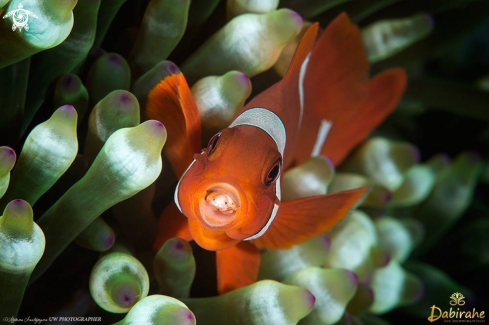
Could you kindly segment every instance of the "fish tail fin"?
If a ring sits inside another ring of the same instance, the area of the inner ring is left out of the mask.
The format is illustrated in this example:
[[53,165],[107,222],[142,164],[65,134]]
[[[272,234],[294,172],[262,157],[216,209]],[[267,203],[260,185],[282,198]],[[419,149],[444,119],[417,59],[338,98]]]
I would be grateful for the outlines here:
[[405,89],[406,79],[405,73],[400,69],[394,69],[384,72],[370,81],[369,76],[370,65],[359,28],[351,22],[347,15],[343,13],[333,20],[319,38],[309,58],[303,84],[304,92],[304,105],[313,109],[322,121],[313,155],[323,154],[328,156],[338,165],[350,150],[365,137],[376,126],[381,123],[397,104]]
[[[393,112],[401,98],[405,90],[407,82],[407,77],[404,69],[398,68],[392,68],[375,75],[369,83],[367,97],[365,101],[358,111],[358,114],[349,123],[352,127],[345,126],[341,129],[337,128],[331,134],[334,139],[330,142],[326,142],[322,150],[323,154],[328,154],[337,163],[342,161],[353,147],[367,137],[372,130],[383,122],[385,118]],[[348,145],[348,151],[345,151],[344,147],[337,145],[339,143]]]

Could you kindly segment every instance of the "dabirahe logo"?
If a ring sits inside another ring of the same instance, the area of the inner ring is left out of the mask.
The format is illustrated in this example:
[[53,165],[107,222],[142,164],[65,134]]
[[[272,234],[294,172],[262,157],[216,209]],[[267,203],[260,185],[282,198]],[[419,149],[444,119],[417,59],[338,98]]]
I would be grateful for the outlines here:
[[450,306],[459,306],[454,310],[450,307],[450,311],[443,311],[439,308],[434,305],[431,308],[431,314],[428,318],[429,322],[434,322],[441,319],[443,322],[464,323],[485,323],[485,312],[483,311],[477,312],[474,307],[472,311],[466,311],[460,310],[460,306],[464,306],[465,304],[463,293],[456,292],[450,296]]

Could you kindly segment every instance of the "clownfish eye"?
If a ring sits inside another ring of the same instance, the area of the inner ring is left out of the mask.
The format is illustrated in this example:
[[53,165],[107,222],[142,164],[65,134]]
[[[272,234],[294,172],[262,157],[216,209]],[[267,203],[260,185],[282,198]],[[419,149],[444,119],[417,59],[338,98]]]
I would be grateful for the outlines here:
[[207,148],[208,148],[208,155],[211,155],[215,150],[219,141],[221,134],[221,132],[220,132],[215,135],[209,140]]
[[268,186],[274,183],[277,179],[280,174],[281,166],[282,162],[280,158],[271,168],[265,177],[265,181],[264,182],[266,186]]

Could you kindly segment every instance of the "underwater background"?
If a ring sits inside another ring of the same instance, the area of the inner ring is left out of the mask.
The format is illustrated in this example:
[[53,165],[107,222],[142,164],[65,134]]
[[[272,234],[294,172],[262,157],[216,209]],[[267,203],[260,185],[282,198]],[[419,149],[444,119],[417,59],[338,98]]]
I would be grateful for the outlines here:
[[[83,323],[82,319],[50,322],[49,317],[101,317],[99,324],[365,324],[429,324],[433,305],[445,310],[489,311],[487,279],[489,268],[489,2],[484,0],[227,0],[0,0],[0,127],[0,323],[37,317],[47,324]],[[166,158],[161,155],[167,136],[165,128],[144,116],[147,95],[171,60],[185,75],[201,114],[204,145],[213,134],[229,124],[243,104],[281,79],[304,30],[316,20],[323,29],[343,11],[360,27],[373,74],[391,67],[403,67],[408,75],[408,87],[396,110],[338,166],[319,166],[313,159],[284,173],[284,188],[290,197],[300,197],[319,182],[328,193],[369,185],[373,188],[361,205],[330,232],[288,249],[262,252],[259,282],[218,297],[214,253],[177,238],[155,246],[160,214],[172,199],[177,181]]]

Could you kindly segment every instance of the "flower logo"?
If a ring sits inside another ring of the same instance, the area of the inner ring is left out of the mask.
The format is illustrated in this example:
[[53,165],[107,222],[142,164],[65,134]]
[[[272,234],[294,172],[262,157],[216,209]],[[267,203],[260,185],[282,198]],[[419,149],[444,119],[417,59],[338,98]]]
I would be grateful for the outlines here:
[[458,305],[461,306],[465,305],[465,301],[462,299],[466,299],[465,298],[462,293],[457,292],[455,293],[454,293],[450,296],[451,302],[450,300],[450,305],[454,306]]
[[8,17],[13,16],[13,21],[12,30],[14,31],[18,28],[21,33],[23,27],[27,32],[29,29],[29,25],[27,24],[29,16],[30,15],[35,18],[38,18],[34,13],[28,10],[23,9],[23,4],[19,2],[18,9],[10,11],[5,16],[4,14],[3,19],[7,18]]

